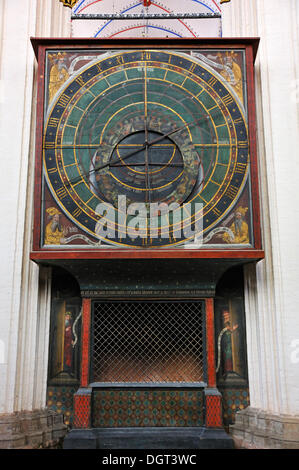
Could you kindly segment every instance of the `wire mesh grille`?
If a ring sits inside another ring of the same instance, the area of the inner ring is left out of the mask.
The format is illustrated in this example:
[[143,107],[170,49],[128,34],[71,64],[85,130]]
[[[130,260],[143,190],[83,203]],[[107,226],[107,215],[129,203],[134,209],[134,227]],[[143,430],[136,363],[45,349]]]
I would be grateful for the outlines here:
[[120,303],[94,302],[93,360],[93,380],[99,382],[144,382],[148,383],[181,382],[198,382],[204,380],[203,367],[203,315],[201,302],[185,302],[181,303],[167,302],[127,302]]

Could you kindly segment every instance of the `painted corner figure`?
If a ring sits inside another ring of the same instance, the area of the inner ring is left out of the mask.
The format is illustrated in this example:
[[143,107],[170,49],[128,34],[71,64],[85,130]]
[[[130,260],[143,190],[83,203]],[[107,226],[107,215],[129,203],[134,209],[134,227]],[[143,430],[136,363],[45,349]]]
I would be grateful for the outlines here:
[[67,233],[68,229],[61,226],[60,217],[61,213],[57,208],[53,207],[49,207],[46,211],[48,214],[49,219],[50,217],[50,222],[46,225],[45,234],[45,245],[57,245],[64,244],[65,238],[64,238]]
[[50,103],[53,99],[55,95],[64,83],[69,77],[68,71],[64,63],[65,54],[60,52],[57,54],[49,54],[49,60],[52,65],[50,70],[49,83],[49,97],[48,102]]
[[241,206],[236,209],[234,216],[234,221],[229,228],[234,236],[233,240],[228,233],[223,233],[223,239],[226,243],[241,244],[249,244],[249,232],[248,225],[244,220],[246,212],[247,212],[248,208],[242,207]]

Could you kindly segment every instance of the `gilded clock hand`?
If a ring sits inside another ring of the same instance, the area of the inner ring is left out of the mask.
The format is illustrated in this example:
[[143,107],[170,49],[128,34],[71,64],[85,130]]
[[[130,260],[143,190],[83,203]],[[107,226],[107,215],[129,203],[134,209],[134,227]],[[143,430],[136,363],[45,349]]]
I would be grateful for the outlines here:
[[119,157],[116,158],[104,164],[94,168],[87,173],[86,175],[94,171],[98,171],[107,167],[114,163],[116,163],[122,160],[126,159],[143,150],[147,147],[149,147],[161,141],[165,138],[175,133],[180,131],[186,127],[191,126],[189,125],[193,125],[197,122],[196,120],[185,124],[179,128],[170,131],[149,142],[145,143],[139,148],[134,150],[123,156]]
[[[157,138],[147,143],[148,144],[144,143],[140,148],[134,150],[123,156],[115,158],[104,164],[93,168],[86,173],[84,173],[83,177],[88,177],[91,172],[97,172],[114,164],[115,163],[119,163],[122,159],[122,161],[149,147],[161,141],[165,138],[175,133],[180,131],[186,127],[193,125],[199,122],[201,120],[195,120],[190,122],[178,128],[163,134]],[[82,177],[77,177],[65,184],[66,187],[78,182],[81,181]]]
[[[134,150],[126,155],[121,157],[118,157],[98,167],[95,167],[90,170],[82,175],[84,177],[88,177],[91,173],[96,172],[109,166],[114,166],[110,164],[117,163],[118,163],[125,158],[128,158],[143,150],[145,147],[144,145],[139,148]],[[77,177],[64,184],[66,187],[78,182],[81,181],[82,177]]]
[[147,144],[145,143],[139,148],[123,156],[119,157],[116,158],[100,166],[94,168],[87,173],[87,175],[93,171],[98,171],[107,167],[114,163],[116,163],[120,161],[128,158],[137,153],[138,153],[143,150],[147,147],[149,147],[163,140],[164,138],[169,136],[175,133],[180,131],[186,127],[191,126],[189,125],[193,125],[197,122],[196,120],[185,124],[179,128],[176,129],[168,132],[149,142]]

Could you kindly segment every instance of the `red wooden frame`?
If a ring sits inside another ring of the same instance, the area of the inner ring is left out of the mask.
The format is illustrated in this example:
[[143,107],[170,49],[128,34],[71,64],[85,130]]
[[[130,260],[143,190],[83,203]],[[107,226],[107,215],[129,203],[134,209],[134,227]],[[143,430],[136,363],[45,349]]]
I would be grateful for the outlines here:
[[207,377],[208,387],[212,388],[216,387],[216,379],[215,356],[215,342],[214,333],[215,335],[214,326],[214,298],[205,298],[206,324],[206,341],[207,349],[206,347],[207,353]]
[[89,376],[90,354],[90,344],[91,322],[91,299],[87,298],[83,298],[82,303],[82,343],[81,366],[81,378],[80,382],[82,387],[87,387],[89,382]]
[[207,389],[205,390],[206,410],[206,427],[222,427],[222,412],[221,395],[216,388],[216,374],[215,351],[215,338],[214,305],[214,298],[206,298],[205,301],[206,331],[206,350],[207,372]]
[[[37,121],[36,128],[36,151],[34,197],[34,222],[33,245],[30,257],[33,261],[41,262],[48,260],[79,259],[89,259],[122,258],[126,259],[135,258],[145,259],[154,258],[170,258],[174,259],[191,258],[204,258],[258,260],[264,258],[264,253],[261,242],[258,173],[256,142],[256,130],[254,76],[253,65],[258,50],[259,38],[253,38],[219,38],[196,39],[191,38],[177,39],[156,38],[152,39],[145,38],[132,39],[94,39],[74,38],[70,39],[52,38],[30,38],[38,61]],[[58,48],[71,49],[129,49],[142,49],[151,48],[184,49],[205,49],[212,47],[219,49],[236,48],[245,49],[246,55],[247,88],[248,96],[248,119],[251,161],[251,182],[254,248],[224,250],[223,248],[212,249],[206,248],[194,250],[181,248],[161,249],[150,248],[146,249],[138,248],[127,249],[103,248],[96,250],[83,248],[72,250],[41,248],[40,244],[41,234],[42,169],[42,149],[43,129],[45,56],[46,50]]]

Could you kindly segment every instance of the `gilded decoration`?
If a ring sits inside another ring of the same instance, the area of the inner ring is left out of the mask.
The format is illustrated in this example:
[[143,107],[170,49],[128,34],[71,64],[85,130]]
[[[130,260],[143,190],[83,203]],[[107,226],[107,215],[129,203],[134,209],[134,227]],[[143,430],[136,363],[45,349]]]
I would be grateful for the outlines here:
[[236,59],[238,55],[233,51],[226,51],[225,56],[218,52],[218,57],[219,61],[223,67],[222,71],[220,73],[223,77],[233,88],[235,92],[236,92],[242,103],[244,102],[243,95],[243,85],[242,72],[241,68],[238,64]]
[[71,8],[79,1],[77,0],[60,0],[60,2],[62,2],[64,6],[67,6]]
[[232,238],[230,233],[224,233],[223,239],[226,243],[243,244],[249,244],[249,232],[248,225],[244,219],[247,211],[249,207],[238,207],[234,214],[234,220],[231,226],[229,227],[234,237]]
[[69,77],[69,74],[64,62],[65,58],[65,54],[60,52],[57,54],[49,54],[49,58],[51,69],[50,67],[49,86],[48,93],[49,91],[49,104],[57,92],[64,83]]
[[60,219],[61,213],[57,208],[53,207],[49,207],[46,211],[50,220],[46,226],[45,233],[45,245],[60,244],[64,244],[64,238],[67,232],[66,228],[62,227]]

